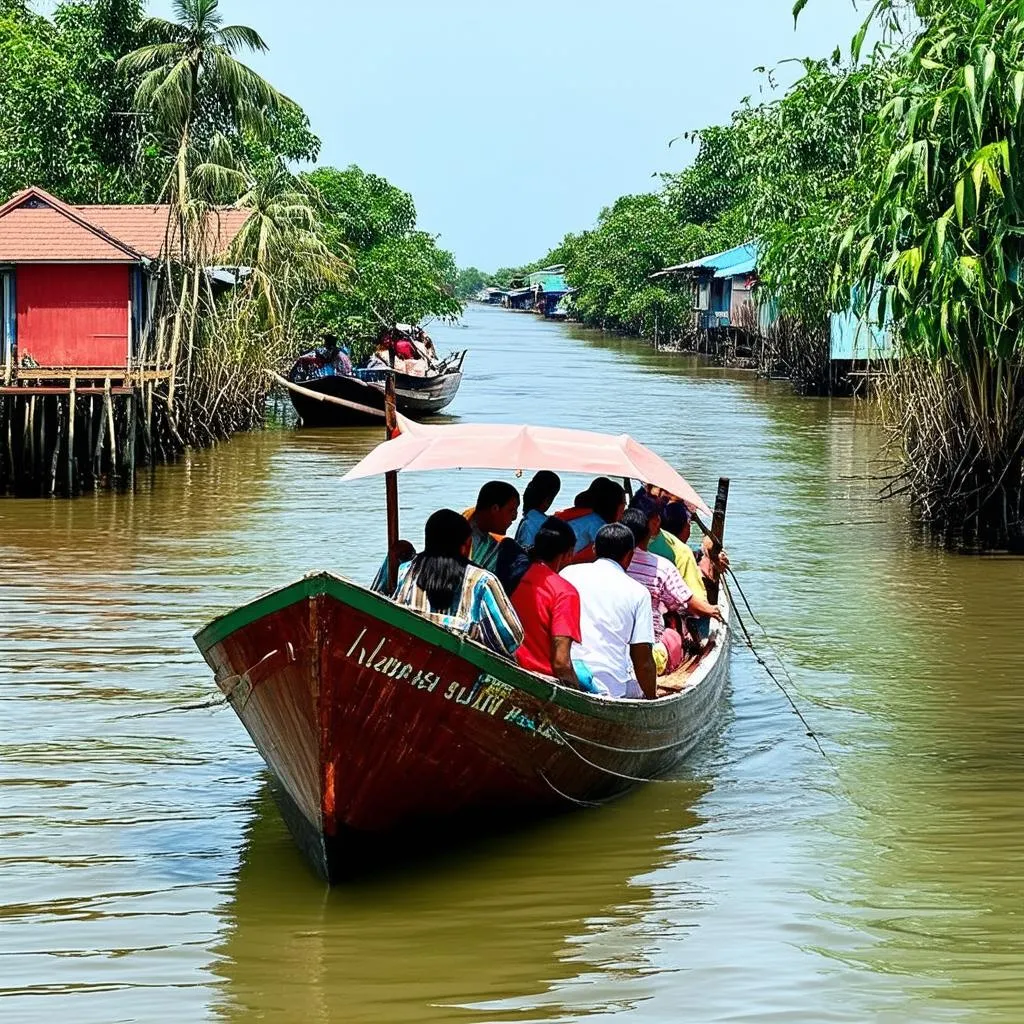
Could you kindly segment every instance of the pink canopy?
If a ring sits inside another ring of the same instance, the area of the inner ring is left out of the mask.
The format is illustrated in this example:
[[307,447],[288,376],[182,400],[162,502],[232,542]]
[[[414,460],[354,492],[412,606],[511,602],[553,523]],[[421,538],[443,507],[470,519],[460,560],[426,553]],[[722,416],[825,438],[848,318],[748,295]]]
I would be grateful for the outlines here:
[[708,506],[682,476],[660,457],[625,434],[617,436],[571,429],[508,424],[423,425],[399,417],[400,435],[379,445],[345,475],[344,480],[353,480],[400,470],[417,471],[463,468],[470,469],[550,470],[639,480],[659,487],[684,500],[690,508],[711,515]]

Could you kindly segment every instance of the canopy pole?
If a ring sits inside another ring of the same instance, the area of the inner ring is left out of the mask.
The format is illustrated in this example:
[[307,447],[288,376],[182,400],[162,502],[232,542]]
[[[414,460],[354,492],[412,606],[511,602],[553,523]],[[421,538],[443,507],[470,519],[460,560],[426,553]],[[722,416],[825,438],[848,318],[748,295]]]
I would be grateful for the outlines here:
[[711,529],[711,535],[712,545],[710,551],[712,558],[711,575],[706,584],[706,589],[708,601],[713,604],[717,604],[719,597],[719,572],[716,562],[717,557],[723,549],[725,523],[730,483],[730,479],[726,477],[721,477],[718,484]]
[[[387,531],[388,593],[393,594],[397,585],[398,565],[397,545],[399,537],[398,471],[388,471],[385,475]],[[386,440],[390,440],[397,429],[397,422],[395,388],[395,376],[393,370],[388,375],[385,387],[385,412]]]

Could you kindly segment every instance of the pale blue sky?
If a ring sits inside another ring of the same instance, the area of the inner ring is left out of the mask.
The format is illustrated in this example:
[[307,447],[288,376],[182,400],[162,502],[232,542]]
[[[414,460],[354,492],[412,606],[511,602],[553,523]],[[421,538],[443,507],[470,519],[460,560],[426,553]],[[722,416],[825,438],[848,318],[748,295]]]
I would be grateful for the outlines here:
[[[538,258],[567,232],[591,226],[601,208],[623,193],[652,190],[654,172],[681,168],[693,155],[689,145],[668,142],[685,130],[726,120],[744,95],[756,93],[763,80],[753,69],[799,55],[825,56],[840,42],[845,49],[861,18],[850,0],[811,0],[794,32],[790,0],[632,0],[556,0],[540,5],[496,3],[486,0],[220,0],[225,19],[257,27],[271,48],[251,63],[306,109],[323,143],[321,163],[354,164],[383,175],[415,196],[421,227],[438,234],[460,263],[489,270]],[[164,14],[171,0],[152,0],[151,11]]]

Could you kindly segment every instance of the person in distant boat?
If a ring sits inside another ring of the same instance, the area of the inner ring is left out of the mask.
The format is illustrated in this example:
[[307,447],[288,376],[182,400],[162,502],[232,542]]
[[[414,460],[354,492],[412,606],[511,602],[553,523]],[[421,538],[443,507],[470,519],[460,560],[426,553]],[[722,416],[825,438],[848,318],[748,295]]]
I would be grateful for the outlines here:
[[570,563],[576,537],[568,524],[554,517],[548,517],[536,532],[529,558],[529,567],[510,599],[524,628],[524,640],[516,655],[517,661],[526,670],[552,676],[573,687],[593,689],[591,673],[582,663],[574,664],[571,647],[580,642],[580,597],[574,586],[557,574]]
[[472,546],[470,558],[474,564],[491,572],[495,571],[498,565],[499,547],[512,523],[517,518],[520,501],[518,491],[510,484],[503,481],[489,481],[480,489],[475,507],[464,513],[472,529]]
[[561,481],[557,474],[546,469],[537,472],[525,489],[523,496],[523,515],[514,539],[524,548],[531,548],[537,532],[548,517],[548,511],[561,489]]
[[472,529],[465,517],[450,509],[439,509],[426,521],[424,550],[401,568],[394,600],[442,626],[467,635],[506,657],[512,657],[523,641],[523,628],[517,615],[496,577],[491,573],[471,563],[469,557],[472,540]]
[[603,526],[597,533],[594,543],[596,561],[584,564],[573,564],[562,570],[561,576],[577,588],[581,603],[581,642],[575,656],[590,668],[596,688],[613,697],[654,699],[657,695],[657,671],[653,655],[654,633],[651,598],[646,588],[628,576],[626,570],[632,560],[635,544],[632,532],[623,524],[615,522]]
[[626,493],[621,485],[605,477],[596,477],[586,490],[576,496],[573,507],[557,513],[558,517],[571,525],[576,536],[574,561],[591,561],[594,557],[593,544],[598,531],[605,525],[616,522],[621,518],[626,506]]
[[[705,598],[699,597],[687,586],[675,565],[670,560],[651,553],[648,549],[652,536],[660,526],[660,509],[641,491],[624,514],[622,522],[633,534],[637,545],[626,573],[648,590],[652,606],[655,644],[653,650],[658,675],[665,675],[675,671],[682,662],[684,653],[684,635],[682,621],[689,616],[700,616],[721,619],[721,613],[717,605],[710,605]],[[665,625],[664,616],[666,612],[672,614],[678,623],[678,628]]]

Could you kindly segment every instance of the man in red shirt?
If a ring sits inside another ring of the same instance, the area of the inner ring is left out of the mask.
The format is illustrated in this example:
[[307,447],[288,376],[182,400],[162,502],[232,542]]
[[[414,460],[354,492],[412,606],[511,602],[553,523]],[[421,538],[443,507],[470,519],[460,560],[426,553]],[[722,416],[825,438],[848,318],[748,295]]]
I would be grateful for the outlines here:
[[531,565],[512,594],[511,601],[521,621],[526,638],[516,652],[517,661],[526,670],[548,675],[577,688],[583,688],[571,658],[572,643],[580,643],[580,597],[575,587],[559,576],[559,572],[572,560],[576,537],[570,525],[554,517],[548,517],[537,532],[530,553]]

